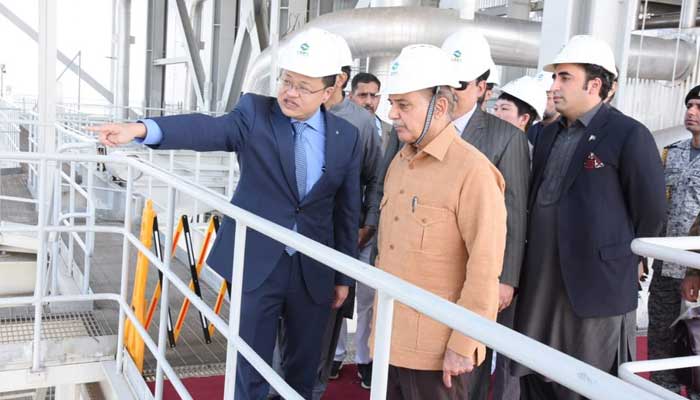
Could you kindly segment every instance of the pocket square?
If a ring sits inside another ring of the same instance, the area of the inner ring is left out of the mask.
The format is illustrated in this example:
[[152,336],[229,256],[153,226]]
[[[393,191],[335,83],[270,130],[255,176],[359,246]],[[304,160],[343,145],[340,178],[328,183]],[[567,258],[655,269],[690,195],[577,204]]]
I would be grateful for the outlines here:
[[594,169],[603,168],[605,165],[592,151],[587,157],[584,163],[584,168],[589,169]]

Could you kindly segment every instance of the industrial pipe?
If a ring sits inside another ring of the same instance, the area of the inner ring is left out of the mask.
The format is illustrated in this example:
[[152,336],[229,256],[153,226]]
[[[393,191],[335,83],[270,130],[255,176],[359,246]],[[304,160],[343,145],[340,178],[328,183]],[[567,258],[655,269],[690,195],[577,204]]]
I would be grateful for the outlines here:
[[[422,7],[409,7],[401,8],[387,7],[383,8],[363,8],[344,10],[321,16],[309,22],[306,26],[322,28],[340,35],[348,42],[354,57],[395,56],[407,45],[417,43],[440,45],[448,35],[461,28],[470,28],[480,31],[488,40],[494,60],[500,65],[536,68],[538,63],[541,23],[476,14],[475,21],[460,19],[457,10]],[[676,41],[649,37],[645,37],[641,53],[639,48],[640,36],[633,35],[630,46],[629,75],[636,76],[637,58],[641,54],[640,79],[671,80],[674,62]],[[266,94],[270,93],[266,76],[269,72],[270,54],[265,49],[249,67],[242,91]],[[675,80],[681,79],[689,74],[695,62],[694,46],[681,39],[679,48]],[[287,42],[291,34],[280,41],[280,46]]]
[[696,23],[698,4],[698,0],[683,0],[681,9],[680,20],[680,27],[685,29],[695,27]]

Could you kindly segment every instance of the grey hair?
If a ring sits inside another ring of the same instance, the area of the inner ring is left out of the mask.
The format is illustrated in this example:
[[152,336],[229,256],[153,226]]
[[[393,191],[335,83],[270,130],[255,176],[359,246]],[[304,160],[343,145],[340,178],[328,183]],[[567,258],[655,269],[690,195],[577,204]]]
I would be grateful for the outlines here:
[[446,86],[440,86],[438,91],[436,95],[436,99],[443,98],[447,100],[448,104],[448,108],[447,112],[448,116],[452,115],[456,106],[457,98],[453,91],[452,91],[450,87]]

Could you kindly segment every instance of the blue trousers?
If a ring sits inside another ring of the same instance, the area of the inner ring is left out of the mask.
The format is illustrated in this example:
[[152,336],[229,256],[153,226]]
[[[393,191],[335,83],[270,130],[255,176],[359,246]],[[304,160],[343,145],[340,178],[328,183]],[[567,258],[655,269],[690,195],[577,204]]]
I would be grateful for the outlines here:
[[[279,318],[283,316],[285,323],[285,331],[282,358],[282,368],[285,373],[285,381],[305,399],[311,399],[312,393],[320,358],[322,337],[331,311],[331,302],[316,304],[309,294],[304,282],[300,262],[299,252],[291,256],[284,253],[272,273],[260,287],[252,291],[243,293],[241,312],[240,337],[271,366],[277,331]],[[267,397],[269,390],[269,385],[243,357],[239,355],[235,396],[235,400],[261,400]],[[329,299],[333,298],[332,294],[333,288],[329,287]]]

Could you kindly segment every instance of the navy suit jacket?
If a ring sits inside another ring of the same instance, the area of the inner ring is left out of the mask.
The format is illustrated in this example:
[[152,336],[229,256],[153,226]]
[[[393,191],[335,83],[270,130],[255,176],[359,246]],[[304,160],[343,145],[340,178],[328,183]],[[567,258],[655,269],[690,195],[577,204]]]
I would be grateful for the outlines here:
[[[665,218],[665,187],[663,170],[656,144],[648,129],[637,121],[604,104],[586,128],[569,165],[563,184],[561,197],[558,206],[558,246],[564,283],[574,310],[580,317],[602,317],[622,314],[637,308],[638,257],[631,252],[630,243],[636,237],[651,237],[659,235]],[[543,172],[559,128],[558,122],[546,126],[537,139],[533,155],[533,173],[528,204],[531,209],[543,179]],[[584,163],[591,152],[605,165],[600,168],[585,168]],[[538,244],[534,241],[527,244],[530,249]]]
[[[361,208],[360,177],[361,143],[357,129],[346,121],[324,111],[326,127],[325,166],[321,177],[303,199],[299,200],[295,174],[293,131],[290,119],[283,114],[275,98],[249,94],[242,96],[234,111],[217,118],[198,114],[153,118],[164,133],[161,143],[152,147],[158,149],[188,149],[198,151],[222,151],[237,152],[240,168],[240,179],[230,203],[289,229],[296,223],[300,234],[354,257],[357,252],[358,222]],[[250,291],[259,287],[276,266],[286,246],[250,228],[247,233],[243,290]],[[333,298],[335,285],[349,285],[353,283],[351,279],[302,254],[300,258],[305,285],[316,303],[328,302]],[[220,228],[207,262],[221,276],[230,281],[232,274],[233,247],[235,236],[235,222],[226,216]]]

